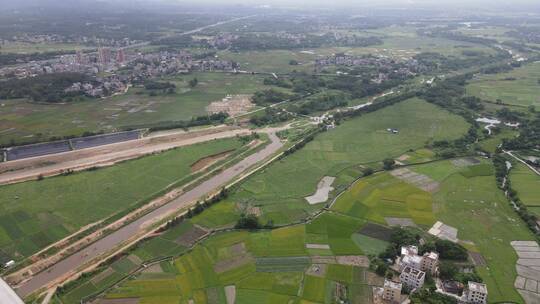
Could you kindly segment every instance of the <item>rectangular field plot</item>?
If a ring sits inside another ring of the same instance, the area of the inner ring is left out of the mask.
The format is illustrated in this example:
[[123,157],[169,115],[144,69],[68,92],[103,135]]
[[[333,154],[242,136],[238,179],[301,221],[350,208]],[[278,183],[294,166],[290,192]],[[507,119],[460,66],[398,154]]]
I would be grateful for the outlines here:
[[[381,173],[360,180],[337,199],[331,209],[359,218],[386,225],[388,218],[402,218],[413,222],[414,224],[427,226],[432,225],[435,221],[432,211],[432,194],[400,180],[389,173]],[[404,178],[402,174],[400,178]]]

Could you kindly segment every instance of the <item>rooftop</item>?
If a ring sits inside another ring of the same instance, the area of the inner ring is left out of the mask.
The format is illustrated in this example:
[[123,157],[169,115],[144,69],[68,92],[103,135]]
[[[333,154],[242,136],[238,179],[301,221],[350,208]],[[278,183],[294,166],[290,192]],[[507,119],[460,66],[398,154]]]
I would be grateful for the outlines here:
[[406,255],[402,258],[401,262],[405,264],[415,264],[419,265],[421,263],[422,259],[422,257],[417,255]]
[[425,257],[429,258],[433,260],[438,260],[439,254],[435,252],[427,252],[424,254],[424,258]]
[[468,288],[470,291],[474,291],[482,293],[487,294],[487,288],[485,284],[469,281],[468,284]]
[[423,278],[425,276],[425,272],[412,268],[408,266],[406,267],[405,267],[402,273],[409,273],[414,276],[418,278]]
[[418,253],[418,247],[416,246],[411,245],[409,246],[405,246],[401,247],[401,255],[417,255]]
[[403,284],[399,283],[389,280],[385,279],[384,286],[386,289],[387,287],[389,288],[401,290],[402,289],[402,285]]

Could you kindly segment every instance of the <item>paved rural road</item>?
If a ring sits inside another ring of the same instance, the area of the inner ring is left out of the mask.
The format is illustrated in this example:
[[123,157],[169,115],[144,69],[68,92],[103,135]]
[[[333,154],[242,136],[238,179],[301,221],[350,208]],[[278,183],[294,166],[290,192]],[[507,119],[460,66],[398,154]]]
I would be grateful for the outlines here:
[[180,196],[168,204],[161,207],[144,216],[132,223],[125,226],[93,244],[85,249],[68,257],[46,270],[36,275],[28,281],[22,284],[16,290],[18,294],[24,297],[51,283],[68,275],[85,263],[113,249],[124,241],[136,235],[143,228],[155,222],[174,211],[178,210],[191,204],[198,199],[225,185],[233,179],[238,176],[251,166],[269,157],[279,150],[283,145],[273,131],[268,134],[272,142],[258,152],[247,157],[235,165],[212,177],[198,186]]

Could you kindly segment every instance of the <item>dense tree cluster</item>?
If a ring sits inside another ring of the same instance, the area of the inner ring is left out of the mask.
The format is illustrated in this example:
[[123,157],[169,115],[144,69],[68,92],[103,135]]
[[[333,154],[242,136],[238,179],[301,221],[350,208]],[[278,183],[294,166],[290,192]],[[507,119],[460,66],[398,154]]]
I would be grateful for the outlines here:
[[55,74],[46,74],[34,77],[21,79],[12,79],[2,82],[0,88],[0,99],[26,98],[30,98],[35,101],[50,102],[61,102],[66,100],[67,98],[77,96],[83,94],[80,92],[65,92],[65,89],[69,87],[74,83],[79,82],[87,82],[92,80],[88,76],[78,73],[57,73]]
[[278,109],[270,108],[265,109],[265,110],[263,115],[257,115],[253,116],[250,120],[250,124],[251,123],[257,126],[262,126],[275,123],[284,122],[292,118],[292,115],[289,113]]
[[298,106],[292,106],[291,110],[295,112],[303,115],[307,115],[314,112],[318,112],[327,111],[335,108],[347,106],[349,97],[342,92],[337,92],[327,92],[319,94],[315,96],[310,97],[307,101],[302,103]]
[[284,101],[289,100],[295,97],[294,95],[283,92],[273,89],[267,89],[269,90],[257,91],[252,97],[252,101],[257,105],[264,105],[278,103]]

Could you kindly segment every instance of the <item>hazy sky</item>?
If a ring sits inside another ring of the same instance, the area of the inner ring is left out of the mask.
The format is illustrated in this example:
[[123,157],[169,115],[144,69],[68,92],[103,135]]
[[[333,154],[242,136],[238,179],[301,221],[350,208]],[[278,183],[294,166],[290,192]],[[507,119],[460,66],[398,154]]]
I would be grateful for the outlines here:
[[107,3],[118,3],[120,2],[129,3],[133,8],[137,2],[145,4],[165,3],[172,4],[194,4],[198,5],[205,4],[238,5],[257,6],[266,5],[280,7],[301,7],[310,8],[319,7],[332,8],[355,7],[374,7],[381,6],[417,8],[428,7],[450,7],[456,9],[475,7],[490,10],[497,8],[506,8],[516,10],[526,9],[530,7],[540,7],[540,0],[0,0],[0,8],[34,5],[46,6],[50,4],[71,6],[81,2],[88,2],[97,1]]

